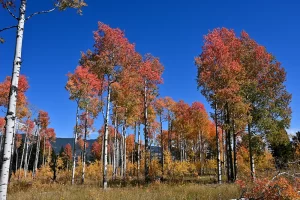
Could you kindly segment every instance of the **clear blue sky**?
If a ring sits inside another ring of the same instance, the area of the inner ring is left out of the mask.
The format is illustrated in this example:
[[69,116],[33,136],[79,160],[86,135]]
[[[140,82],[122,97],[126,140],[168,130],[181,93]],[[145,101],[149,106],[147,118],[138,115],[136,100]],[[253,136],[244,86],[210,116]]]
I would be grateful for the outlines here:
[[[148,1],[118,0],[112,1],[86,0],[89,6],[83,9],[83,16],[76,15],[75,10],[69,10],[65,12],[55,12],[48,14],[36,16],[26,23],[23,47],[23,63],[21,72],[29,78],[30,88],[27,94],[29,101],[50,114],[51,122],[50,126],[55,128],[58,137],[71,137],[75,119],[75,103],[68,100],[68,93],[64,88],[67,79],[66,74],[74,71],[80,57],[80,52],[93,47],[93,31],[97,29],[97,22],[101,21],[113,27],[117,27],[124,30],[130,41],[136,44],[136,49],[143,54],[148,52],[159,57],[165,68],[163,76],[164,84],[160,86],[160,96],[170,96],[177,100],[182,99],[187,102],[202,101],[209,110],[209,105],[197,90],[196,77],[196,68],[194,64],[194,57],[201,53],[201,47],[203,43],[203,37],[208,31],[218,27],[232,28],[238,33],[242,30],[246,31],[259,43],[267,47],[268,51],[273,53],[286,69],[287,73],[287,87],[289,92],[293,94],[292,105],[293,115],[290,132],[300,130],[300,100],[299,80],[300,66],[299,52],[300,44],[300,11],[300,4],[296,1],[280,1],[262,0],[244,1],[236,0],[232,1],[216,0],[212,1],[188,0],[183,1],[155,0]],[[11,73],[15,40],[15,30],[10,30],[0,34],[6,39],[6,43],[0,46],[0,80]],[[51,9],[53,0],[29,0],[27,14],[41,10]],[[1,8],[0,13],[0,28],[16,24],[9,14]],[[96,126],[100,127],[100,123]]]

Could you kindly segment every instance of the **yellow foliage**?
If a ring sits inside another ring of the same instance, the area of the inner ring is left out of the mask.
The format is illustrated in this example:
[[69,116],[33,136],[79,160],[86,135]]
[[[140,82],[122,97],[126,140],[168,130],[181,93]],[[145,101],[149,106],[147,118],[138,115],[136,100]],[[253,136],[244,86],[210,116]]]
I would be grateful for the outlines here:
[[159,159],[152,159],[150,164],[150,168],[149,173],[150,177],[153,178],[158,177],[162,175],[162,171],[161,170],[162,168],[158,160]]

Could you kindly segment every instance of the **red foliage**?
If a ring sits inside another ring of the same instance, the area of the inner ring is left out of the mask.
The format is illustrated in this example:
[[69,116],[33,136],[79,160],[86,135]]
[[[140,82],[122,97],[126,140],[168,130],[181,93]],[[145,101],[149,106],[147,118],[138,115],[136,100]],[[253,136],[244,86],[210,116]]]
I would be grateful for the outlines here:
[[4,131],[5,125],[6,122],[4,118],[0,117],[0,131],[3,135]]
[[67,160],[70,160],[68,161],[72,160],[72,148],[70,144],[69,143],[67,144],[66,145],[64,149],[64,155],[66,156]]
[[49,123],[50,118],[48,114],[48,112],[44,111],[40,110],[42,111],[39,111],[39,115],[38,119],[41,125],[41,129],[46,129],[48,126],[50,122]]
[[100,160],[101,156],[101,146],[98,141],[95,141],[92,145],[92,151],[93,155],[96,159]]

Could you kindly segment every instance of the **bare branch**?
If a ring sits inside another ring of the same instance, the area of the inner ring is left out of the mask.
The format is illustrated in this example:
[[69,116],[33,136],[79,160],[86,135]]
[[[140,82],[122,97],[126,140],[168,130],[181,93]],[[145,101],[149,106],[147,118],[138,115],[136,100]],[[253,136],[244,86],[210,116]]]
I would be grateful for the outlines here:
[[50,9],[51,10],[43,11],[36,12],[28,16],[25,20],[26,22],[28,20],[34,16],[40,14],[44,14],[49,13],[55,10],[56,8],[57,7]]
[[15,26],[5,27],[7,28],[0,29],[0,32],[10,29],[19,27],[16,25]]
[[15,16],[13,12],[7,7],[6,8],[7,10],[11,16],[17,20],[19,20],[19,18]]
[[289,164],[299,164],[300,162],[300,160],[296,160],[296,161],[286,163]]

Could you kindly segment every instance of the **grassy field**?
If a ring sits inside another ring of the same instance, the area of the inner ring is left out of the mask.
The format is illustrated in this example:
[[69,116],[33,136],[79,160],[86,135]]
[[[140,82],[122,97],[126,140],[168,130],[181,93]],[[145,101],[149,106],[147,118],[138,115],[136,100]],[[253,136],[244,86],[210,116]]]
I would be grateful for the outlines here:
[[237,186],[232,184],[216,185],[211,184],[207,185],[203,185],[190,183],[183,185],[175,185],[161,184],[159,183],[148,186],[134,187],[112,188],[105,191],[95,185],[77,185],[73,186],[69,185],[53,184],[33,185],[26,183],[19,183],[10,187],[8,199],[11,200],[66,200],[72,199],[77,200],[116,200],[120,199],[125,200],[165,200],[169,199],[174,200],[201,200],[232,199],[239,198],[240,192]]

